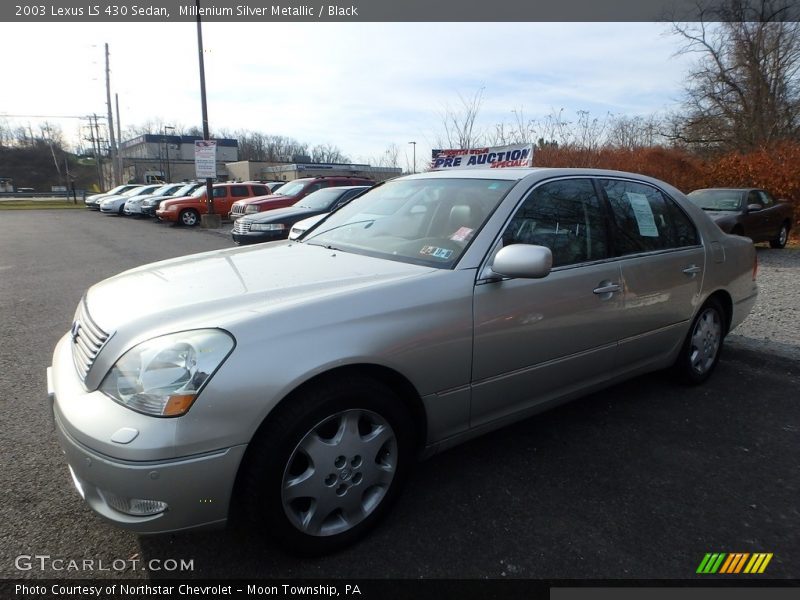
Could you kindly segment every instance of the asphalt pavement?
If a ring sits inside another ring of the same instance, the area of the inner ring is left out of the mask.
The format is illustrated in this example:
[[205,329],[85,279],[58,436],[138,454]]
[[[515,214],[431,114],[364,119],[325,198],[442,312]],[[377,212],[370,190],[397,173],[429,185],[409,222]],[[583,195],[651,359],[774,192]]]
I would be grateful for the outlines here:
[[[791,352],[771,352],[755,334],[758,324],[732,339],[712,380],[700,388],[682,387],[662,373],[641,377],[478,439],[420,463],[389,519],[358,545],[334,555],[311,560],[285,555],[268,541],[243,530],[142,537],[109,526],[86,507],[74,489],[45,408],[45,370],[56,342],[68,329],[80,297],[89,285],[129,268],[164,258],[232,246],[228,233],[183,228],[84,211],[0,211],[0,490],[0,577],[151,578],[168,577],[337,578],[691,578],[707,552],[766,552],[775,554],[763,578],[800,578],[800,364]],[[771,253],[784,252],[782,268],[800,269],[800,250],[760,251],[760,277],[769,277]],[[792,293],[796,299],[800,278],[794,277]]]

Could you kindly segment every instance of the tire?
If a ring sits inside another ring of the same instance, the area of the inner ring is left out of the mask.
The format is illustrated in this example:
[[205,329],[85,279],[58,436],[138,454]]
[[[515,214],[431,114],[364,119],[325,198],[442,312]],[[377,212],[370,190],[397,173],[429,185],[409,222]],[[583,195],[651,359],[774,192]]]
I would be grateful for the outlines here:
[[327,380],[290,397],[260,429],[250,447],[241,467],[236,490],[238,506],[249,524],[254,524],[291,552],[306,556],[325,554],[350,545],[363,536],[383,518],[399,494],[414,456],[414,428],[404,404],[392,390],[378,381],[348,377]]
[[190,227],[198,225],[200,219],[199,214],[196,210],[190,209],[186,209],[181,212],[179,216],[179,220],[181,224]]
[[787,223],[783,223],[777,237],[774,239],[769,241],[770,247],[776,249],[783,249],[786,245],[789,235],[789,227]]
[[709,298],[699,311],[693,321],[673,368],[682,382],[691,385],[697,385],[706,381],[711,375],[718,364],[726,331],[726,324],[725,313],[719,301],[713,298]]
[[124,216],[124,204],[120,206],[118,210],[118,215],[120,216]]

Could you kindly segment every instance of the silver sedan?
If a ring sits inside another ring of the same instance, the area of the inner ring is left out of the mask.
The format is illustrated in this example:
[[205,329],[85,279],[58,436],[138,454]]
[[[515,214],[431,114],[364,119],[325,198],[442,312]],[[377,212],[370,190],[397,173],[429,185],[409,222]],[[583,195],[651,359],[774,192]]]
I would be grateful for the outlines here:
[[727,235],[676,189],[661,181],[623,172],[562,169],[481,169],[411,175],[382,184],[326,218],[299,242],[216,251],[139,267],[92,286],[79,304],[71,330],[58,343],[48,375],[57,433],[78,492],[94,510],[113,524],[145,534],[220,526],[237,512],[299,553],[326,553],[357,540],[386,514],[415,460],[574,398],[642,373],[669,368],[687,384],[701,383],[713,373],[725,336],[749,313],[757,295],[755,250],[749,240]]

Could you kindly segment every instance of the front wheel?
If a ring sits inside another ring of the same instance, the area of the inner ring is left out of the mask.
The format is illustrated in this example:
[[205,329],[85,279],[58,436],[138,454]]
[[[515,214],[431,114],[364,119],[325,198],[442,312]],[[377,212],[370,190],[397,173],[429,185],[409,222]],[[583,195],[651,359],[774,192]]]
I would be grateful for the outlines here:
[[317,555],[335,551],[356,541],[378,523],[398,496],[413,457],[414,438],[412,422],[402,401],[392,390],[380,382],[364,379],[342,378],[318,384],[289,399],[260,430],[248,451],[237,486],[245,516],[294,552],[304,555]]
[[724,311],[719,301],[711,297],[701,308],[694,320],[685,340],[680,353],[673,367],[680,379],[685,383],[694,385],[702,383],[710,377],[719,360],[725,334],[725,326]]
[[180,213],[180,221],[182,225],[189,226],[195,226],[199,221],[199,215],[196,210],[190,209],[186,209]]
[[786,223],[782,224],[777,237],[769,242],[771,247],[777,249],[781,249],[785,247],[788,240],[789,232],[789,227]]

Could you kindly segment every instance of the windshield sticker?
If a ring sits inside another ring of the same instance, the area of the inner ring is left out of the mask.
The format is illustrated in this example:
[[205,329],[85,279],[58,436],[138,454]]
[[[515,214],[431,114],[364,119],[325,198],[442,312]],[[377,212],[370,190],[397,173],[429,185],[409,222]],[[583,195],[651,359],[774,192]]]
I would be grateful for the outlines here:
[[638,227],[640,235],[644,237],[658,237],[659,234],[657,228],[652,210],[646,195],[632,192],[626,192],[625,195],[631,205]]
[[446,260],[453,254],[453,250],[431,246],[425,246],[420,250],[420,254]]
[[466,241],[471,235],[474,229],[467,227],[461,227],[449,238],[453,241],[460,241],[458,242]]

